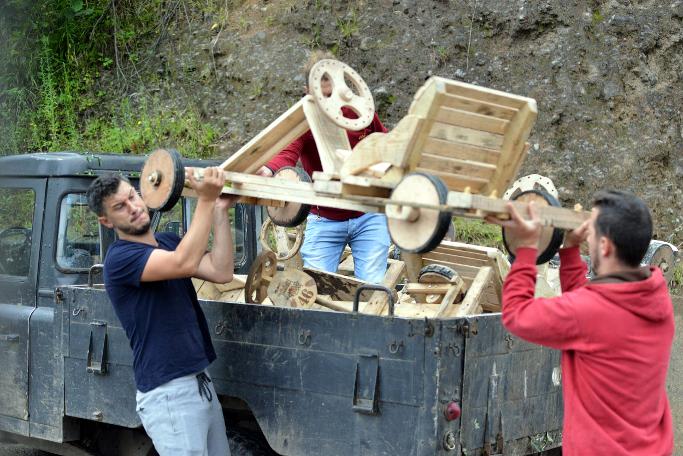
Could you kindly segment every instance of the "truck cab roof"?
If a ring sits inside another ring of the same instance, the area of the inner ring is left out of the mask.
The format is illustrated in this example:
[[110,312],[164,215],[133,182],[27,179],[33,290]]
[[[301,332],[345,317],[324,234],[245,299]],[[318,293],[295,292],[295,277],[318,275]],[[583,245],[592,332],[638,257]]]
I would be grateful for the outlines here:
[[[89,176],[117,172],[136,177],[142,169],[146,156],[142,155],[118,154],[103,154],[67,152],[52,152],[48,153],[32,153],[0,157],[0,177],[38,177],[61,176]],[[201,167],[216,166],[221,163],[217,160],[183,159],[183,165]]]

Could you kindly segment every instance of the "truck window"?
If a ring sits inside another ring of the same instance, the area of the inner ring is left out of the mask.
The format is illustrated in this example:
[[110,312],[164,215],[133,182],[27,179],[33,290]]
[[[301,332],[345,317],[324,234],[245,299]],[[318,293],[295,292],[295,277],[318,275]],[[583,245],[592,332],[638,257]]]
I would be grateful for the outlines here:
[[170,211],[164,212],[161,215],[160,221],[156,232],[169,232],[174,233],[180,237],[183,237],[184,233],[183,224],[183,208],[185,207],[184,198],[181,198],[180,202],[173,207]]
[[[244,223],[246,210],[244,206],[239,204],[235,207],[230,209],[229,213],[232,229],[232,235],[234,246],[234,263],[236,267],[246,262],[245,243],[245,228]],[[197,198],[188,198],[185,207],[188,207],[186,219],[188,226],[194,212],[197,202]],[[213,233],[211,233],[209,240],[209,250],[212,248]],[[163,226],[163,224],[160,224],[160,231]]]
[[0,188],[0,274],[24,277],[28,276],[30,267],[31,249],[32,227],[35,202],[35,194],[32,189]]
[[59,268],[67,272],[78,272],[89,269],[92,265],[101,262],[98,222],[96,216],[88,209],[86,195],[82,193],[70,193],[63,197],[60,205],[58,238],[56,249],[56,263]]

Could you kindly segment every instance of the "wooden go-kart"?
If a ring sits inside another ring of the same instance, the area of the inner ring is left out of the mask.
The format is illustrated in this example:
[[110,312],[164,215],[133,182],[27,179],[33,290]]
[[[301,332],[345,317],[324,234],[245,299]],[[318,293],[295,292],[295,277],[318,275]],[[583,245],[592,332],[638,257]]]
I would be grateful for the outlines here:
[[[537,116],[535,100],[438,77],[432,77],[417,92],[407,115],[388,133],[372,133],[351,150],[346,131],[366,128],[373,119],[374,102],[366,84],[352,68],[336,60],[322,60],[313,67],[309,80],[310,92],[221,165],[226,182],[223,192],[242,196],[243,201],[267,206],[267,212],[276,225],[295,226],[304,221],[311,205],[370,212],[384,212],[388,218],[388,228],[393,241],[404,252],[424,253],[436,248],[447,231],[453,215],[481,219],[489,214],[507,219],[504,199],[500,198],[518,171],[528,148],[526,141]],[[160,149],[150,155],[141,173],[141,194],[150,209],[163,211],[173,206],[182,193],[193,194],[185,185],[185,175],[177,151]],[[576,228],[590,215],[586,212],[561,208],[556,197],[542,190],[530,189],[511,196],[524,214],[523,202],[538,201],[540,219],[546,225],[544,237],[539,249],[539,262],[547,261],[559,247],[560,229]],[[309,177],[302,169],[285,167],[270,178],[252,174],[292,141],[309,129],[313,133],[324,170]],[[325,76],[332,82],[332,94],[325,97],[320,84]],[[506,234],[505,241],[514,256],[516,241]],[[358,118],[352,119],[342,115],[342,107],[355,112]]]

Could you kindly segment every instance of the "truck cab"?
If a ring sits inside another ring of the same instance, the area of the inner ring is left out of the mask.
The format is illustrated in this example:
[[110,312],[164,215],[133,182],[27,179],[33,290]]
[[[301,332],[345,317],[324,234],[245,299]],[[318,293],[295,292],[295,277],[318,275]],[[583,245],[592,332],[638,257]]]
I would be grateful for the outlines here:
[[[71,367],[64,364],[63,350],[70,342],[63,337],[60,322],[62,316],[56,313],[57,289],[64,286],[101,282],[101,268],[93,267],[103,262],[107,247],[115,238],[115,231],[102,227],[87,206],[86,190],[95,177],[107,173],[122,173],[136,186],[145,157],[101,154],[81,154],[65,152],[18,155],[0,158],[0,367],[0,439],[19,441],[24,437],[58,442],[79,437],[79,422],[67,416],[66,407],[77,407],[75,398],[71,403],[64,401],[64,372]],[[245,274],[257,248],[257,236],[248,226],[260,226],[261,213],[252,206],[237,205],[233,214],[236,272]],[[153,214],[152,219],[156,229],[176,232],[181,235],[191,216],[193,201],[184,199],[170,212]],[[185,166],[216,166],[217,162],[185,159]],[[83,392],[82,385],[72,385],[79,396]]]

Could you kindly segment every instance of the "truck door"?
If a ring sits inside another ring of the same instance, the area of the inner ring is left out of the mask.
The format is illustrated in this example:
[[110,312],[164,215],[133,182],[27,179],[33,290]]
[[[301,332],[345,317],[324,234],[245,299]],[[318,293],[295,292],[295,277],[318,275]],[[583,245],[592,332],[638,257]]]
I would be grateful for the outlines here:
[[40,179],[23,179],[3,178],[0,182],[0,429],[9,425],[10,429],[20,432],[28,425],[20,420],[28,420],[28,386],[29,318],[36,305],[36,290],[41,230],[45,192],[45,181]]

